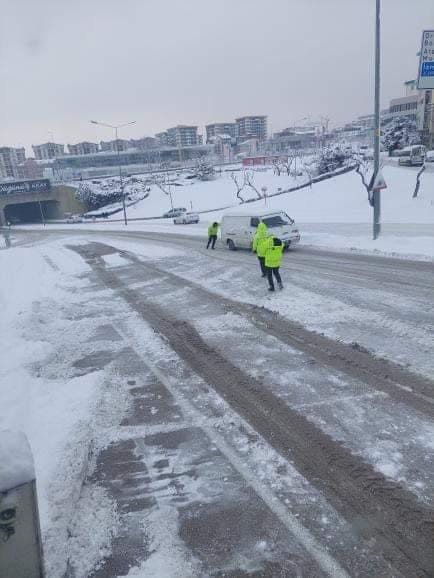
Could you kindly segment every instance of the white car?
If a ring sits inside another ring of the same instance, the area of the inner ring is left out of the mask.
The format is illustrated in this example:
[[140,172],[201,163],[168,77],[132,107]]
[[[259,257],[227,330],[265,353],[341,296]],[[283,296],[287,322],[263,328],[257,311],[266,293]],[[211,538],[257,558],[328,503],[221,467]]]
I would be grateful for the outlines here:
[[286,247],[291,247],[299,243],[300,239],[300,233],[293,219],[287,215],[284,211],[263,210],[254,210],[247,212],[232,212],[224,214],[221,221],[221,237],[222,243],[232,250],[239,248],[251,248],[256,229],[260,221],[264,222],[267,225],[269,233],[281,239]]
[[185,213],[174,218],[174,221],[173,219],[174,224],[198,224],[200,219],[198,214],[196,213]]
[[69,224],[72,224],[83,223],[83,218],[79,216],[71,216],[65,221]]

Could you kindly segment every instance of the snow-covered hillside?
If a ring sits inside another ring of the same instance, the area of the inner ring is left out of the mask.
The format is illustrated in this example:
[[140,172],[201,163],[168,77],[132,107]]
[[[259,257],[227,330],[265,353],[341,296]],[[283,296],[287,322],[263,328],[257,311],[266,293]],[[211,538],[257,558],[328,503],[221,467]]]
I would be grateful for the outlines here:
[[[369,223],[372,219],[372,209],[368,203],[366,192],[361,183],[360,177],[354,172],[342,175],[287,194],[274,196],[280,189],[285,190],[309,181],[306,176],[294,178],[286,175],[277,176],[269,169],[265,171],[254,171],[254,185],[260,192],[266,186],[267,200],[267,207],[285,210],[299,222],[308,223]],[[422,178],[420,191],[418,199],[412,199],[416,174],[415,169],[387,166],[383,171],[389,188],[382,192],[382,221],[386,223],[434,223],[434,174],[430,172],[425,173]],[[225,172],[212,181],[190,181],[183,179],[176,179],[183,186],[171,186],[171,193],[174,206],[202,212],[240,205],[236,195],[236,188],[229,172]],[[129,218],[142,218],[159,217],[171,207],[169,197],[154,185],[151,189],[149,197],[128,209]],[[245,199],[255,199],[258,195],[250,188],[246,186],[241,193]],[[254,203],[255,206],[265,205],[265,201],[262,199]],[[203,217],[205,219],[215,217],[211,214]],[[251,208],[252,204],[248,203],[245,210]],[[241,173],[235,173],[241,181]],[[113,220],[120,216],[112,215]]]

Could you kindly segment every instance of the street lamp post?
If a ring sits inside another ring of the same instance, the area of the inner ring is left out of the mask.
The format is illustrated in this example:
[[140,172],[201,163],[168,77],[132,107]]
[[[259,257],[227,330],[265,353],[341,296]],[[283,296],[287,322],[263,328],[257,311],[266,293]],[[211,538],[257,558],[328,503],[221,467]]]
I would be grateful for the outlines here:
[[[381,38],[381,21],[380,16],[381,0],[376,0],[376,15],[375,38],[375,125],[374,148],[374,173],[372,183],[374,184],[380,168],[380,138],[381,132],[380,109],[380,75],[381,53],[381,48],[380,44]],[[373,240],[377,239],[381,231],[380,217],[381,213],[381,207],[380,190],[375,188],[372,192],[373,216]]]
[[134,124],[137,121],[133,121],[119,125],[112,125],[93,120],[89,121],[94,124],[114,129],[115,133],[115,138],[117,157],[119,171],[120,187],[122,202],[124,218],[124,224],[126,225],[128,224],[127,219],[125,199],[122,176],[122,172],[120,158],[120,154],[118,138],[118,129],[127,126]]

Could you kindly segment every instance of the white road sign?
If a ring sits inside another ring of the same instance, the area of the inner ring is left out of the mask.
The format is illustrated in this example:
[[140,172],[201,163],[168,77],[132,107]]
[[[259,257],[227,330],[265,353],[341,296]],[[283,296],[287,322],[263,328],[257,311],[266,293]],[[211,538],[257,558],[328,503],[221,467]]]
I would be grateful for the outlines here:
[[422,36],[422,42],[421,46],[418,79],[418,88],[427,90],[434,89],[434,30],[424,30]]
[[374,191],[378,191],[387,188],[387,185],[381,170],[377,173],[372,186],[372,190]]

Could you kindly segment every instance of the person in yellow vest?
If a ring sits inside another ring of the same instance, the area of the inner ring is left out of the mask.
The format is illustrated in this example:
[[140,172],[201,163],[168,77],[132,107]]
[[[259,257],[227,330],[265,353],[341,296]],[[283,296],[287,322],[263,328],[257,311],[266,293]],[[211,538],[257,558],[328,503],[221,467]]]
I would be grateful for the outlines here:
[[273,279],[273,275],[277,282],[279,289],[282,290],[283,286],[279,270],[282,261],[284,246],[281,240],[278,238],[272,236],[267,238],[269,242],[265,254],[265,264],[269,286],[269,291],[274,292],[275,288]]
[[270,242],[269,240],[268,229],[266,223],[260,222],[257,227],[253,240],[252,250],[256,252],[260,265],[262,276],[264,279],[267,275],[265,264],[265,254],[268,246]]
[[208,250],[211,244],[211,249],[213,250],[215,249],[215,245],[217,238],[219,225],[217,222],[213,222],[208,228],[208,241],[206,249],[207,247]]

